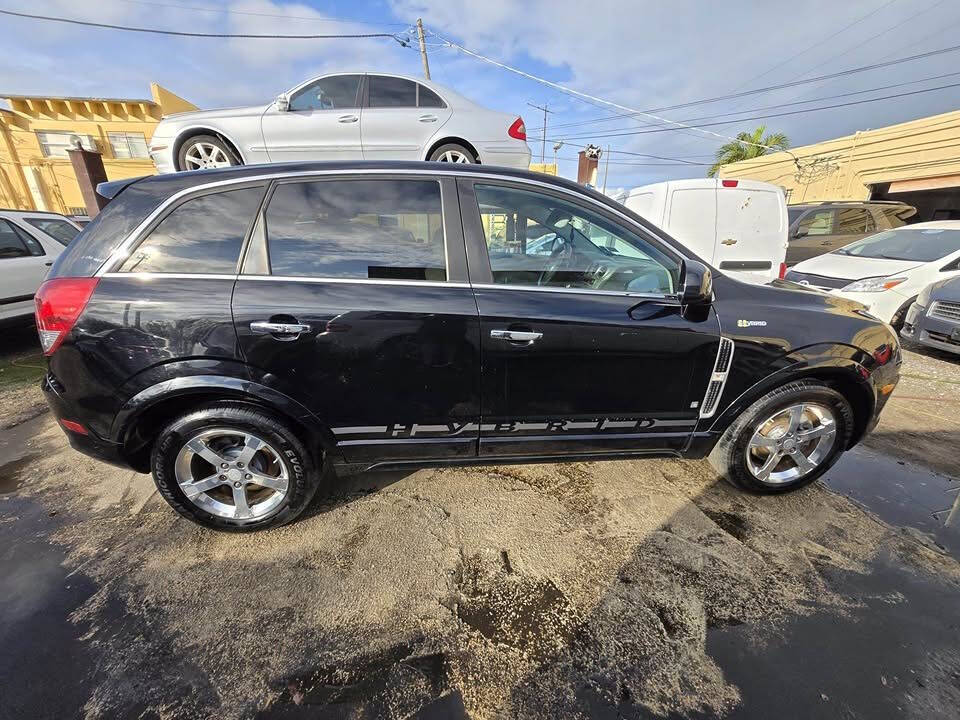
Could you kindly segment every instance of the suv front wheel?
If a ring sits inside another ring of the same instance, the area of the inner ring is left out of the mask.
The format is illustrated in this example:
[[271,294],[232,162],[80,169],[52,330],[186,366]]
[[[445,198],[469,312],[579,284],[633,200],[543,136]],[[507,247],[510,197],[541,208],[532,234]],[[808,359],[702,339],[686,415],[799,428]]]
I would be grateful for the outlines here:
[[709,461],[715,470],[736,486],[761,493],[772,494],[793,490],[808,484],[825,473],[837,460],[847,446],[853,429],[854,419],[850,403],[837,391],[821,383],[810,381],[788,383],[768,393],[750,406],[726,431],[709,456]]
[[231,531],[249,531],[282,525],[296,518],[310,502],[318,487],[318,475],[311,456],[293,432],[272,416],[255,408],[225,404],[220,404],[194,411],[173,421],[161,432],[152,454],[152,471],[157,488],[169,504],[184,517],[210,528]]

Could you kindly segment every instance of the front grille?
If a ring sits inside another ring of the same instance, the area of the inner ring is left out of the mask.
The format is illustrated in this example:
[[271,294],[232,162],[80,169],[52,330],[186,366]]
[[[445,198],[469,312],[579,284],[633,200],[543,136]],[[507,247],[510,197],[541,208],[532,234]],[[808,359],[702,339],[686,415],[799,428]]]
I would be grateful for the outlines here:
[[844,287],[854,281],[847,279],[822,276],[790,270],[786,274],[784,279],[788,281],[804,284],[816,287],[836,289]]
[[931,307],[929,314],[934,317],[960,322],[960,303],[952,302],[936,301]]
[[955,346],[960,347],[960,342],[951,338],[948,334],[931,331],[925,331],[930,339],[938,342]]

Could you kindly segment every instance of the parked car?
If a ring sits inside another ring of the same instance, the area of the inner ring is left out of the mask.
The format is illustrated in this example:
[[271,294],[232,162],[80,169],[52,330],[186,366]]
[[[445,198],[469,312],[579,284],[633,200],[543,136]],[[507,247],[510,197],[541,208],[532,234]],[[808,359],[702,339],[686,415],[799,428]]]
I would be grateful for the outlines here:
[[39,211],[0,210],[0,320],[29,318],[34,309],[33,297],[55,259],[75,235],[80,232],[78,227],[62,215]]
[[824,255],[799,263],[788,271],[785,278],[790,281],[815,287],[864,304],[870,312],[900,331],[908,310],[922,289],[934,281],[960,275],[960,221],[940,221],[915,224],[878,233]]
[[325,75],[300,84],[268,104],[249,107],[181,113],[164,117],[154,130],[149,150],[159,173],[249,164],[292,161],[379,160],[428,160],[458,163],[482,163],[527,169],[531,156],[522,117],[486,109],[448,88],[432,82],[390,73],[354,73]]
[[788,209],[789,219],[788,246],[786,261],[788,268],[801,261],[830,252],[876,232],[903,226],[917,213],[916,208],[901,202],[891,201],[865,201],[861,202],[824,202],[790,205]]
[[783,190],[779,186],[751,180],[723,179],[690,179],[664,182],[631,189],[625,200],[626,206],[673,236],[695,253],[732,277],[749,282],[765,283],[783,276],[787,242],[787,210]]
[[[794,490],[819,476],[873,427],[899,377],[900,351],[896,335],[853,303],[777,281],[777,287],[746,284],[716,273],[682,244],[620,204],[572,182],[526,171],[409,162],[282,165],[162,175],[101,185],[99,193],[112,198],[95,223],[66,250],[38,294],[37,322],[49,364],[42,390],[72,445],[84,453],[153,474],[159,491],[175,510],[196,522],[219,529],[248,530],[285,523],[305,509],[327,468],[340,473],[388,467],[646,456],[708,457],[732,483],[760,493]],[[555,234],[551,253],[525,253],[528,228],[539,243],[545,228]]]
[[921,291],[913,305],[909,308],[901,333],[903,337],[924,345],[955,353],[960,355],[960,277],[953,277],[929,285]]

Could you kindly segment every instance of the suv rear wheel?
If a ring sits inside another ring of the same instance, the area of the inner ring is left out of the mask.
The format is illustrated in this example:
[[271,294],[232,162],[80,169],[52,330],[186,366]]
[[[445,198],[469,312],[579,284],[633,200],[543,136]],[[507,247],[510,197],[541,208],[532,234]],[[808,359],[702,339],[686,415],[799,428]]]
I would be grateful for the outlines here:
[[152,453],[151,465],[157,488],[170,505],[183,516],[204,526],[220,530],[246,531],[278,526],[291,521],[303,511],[315,493],[320,480],[311,456],[298,439],[283,423],[259,409],[226,404],[221,404],[194,411],[171,422],[161,433]]
[[837,460],[847,445],[853,429],[853,412],[849,402],[836,390],[817,382],[804,381],[791,383],[770,392],[755,402],[726,431],[709,456],[709,461],[714,469],[734,485],[760,493],[774,494],[793,490],[808,484],[825,473]]

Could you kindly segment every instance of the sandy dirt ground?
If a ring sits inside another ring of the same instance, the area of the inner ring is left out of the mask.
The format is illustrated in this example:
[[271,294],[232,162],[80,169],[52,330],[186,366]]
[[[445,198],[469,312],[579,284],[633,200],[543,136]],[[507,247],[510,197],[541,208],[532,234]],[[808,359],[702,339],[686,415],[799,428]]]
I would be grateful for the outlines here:
[[[6,432],[20,432],[28,452],[16,463],[0,468],[5,488],[0,496],[0,530],[13,531],[29,502],[55,515],[56,525],[38,534],[63,552],[61,584],[86,579],[91,590],[67,615],[91,663],[82,670],[86,698],[78,712],[86,718],[414,717],[451,699],[471,718],[502,718],[721,716],[744,708],[743,692],[707,649],[709,634],[742,626],[753,628],[748,641],[762,653],[783,626],[814,615],[843,626],[872,602],[902,604],[904,596],[894,584],[869,593],[851,591],[843,577],[870,577],[879,565],[890,566],[960,601],[960,563],[926,534],[885,522],[865,507],[820,483],[784,497],[762,497],[738,492],[716,477],[705,462],[661,460],[447,469],[372,474],[330,484],[304,517],[286,528],[241,536],[208,532],[178,517],[160,500],[149,477],[105,466],[71,451],[50,417],[37,417]],[[940,472],[956,473],[960,427],[960,362],[941,356],[909,352],[900,385],[869,447]],[[895,690],[904,717],[955,717],[960,697],[960,642],[945,633],[916,662],[925,687]],[[830,697],[814,691],[809,717]],[[8,584],[13,595],[31,590]]]

